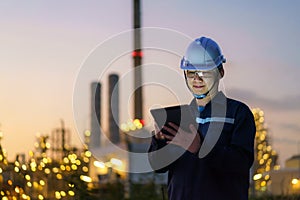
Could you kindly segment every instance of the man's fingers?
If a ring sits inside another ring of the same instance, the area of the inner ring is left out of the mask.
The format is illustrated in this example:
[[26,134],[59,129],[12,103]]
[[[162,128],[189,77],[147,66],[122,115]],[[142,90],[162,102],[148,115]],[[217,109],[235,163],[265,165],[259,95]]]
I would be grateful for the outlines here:
[[168,140],[173,140],[174,137],[169,135],[163,134],[164,137]]
[[180,129],[179,128],[177,125],[171,122],[170,122],[167,124],[176,130]]
[[163,126],[163,129],[166,130],[166,131],[174,136],[176,135],[176,131],[171,128],[167,127],[168,126]]

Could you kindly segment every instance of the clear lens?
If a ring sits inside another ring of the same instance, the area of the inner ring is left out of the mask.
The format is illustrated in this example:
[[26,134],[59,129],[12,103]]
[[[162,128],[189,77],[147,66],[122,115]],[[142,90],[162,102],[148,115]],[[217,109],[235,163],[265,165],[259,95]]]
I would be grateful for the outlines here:
[[186,76],[189,78],[194,78],[197,73],[197,75],[198,77],[203,78],[213,78],[215,75],[215,70],[207,71],[193,71],[187,70],[186,72]]

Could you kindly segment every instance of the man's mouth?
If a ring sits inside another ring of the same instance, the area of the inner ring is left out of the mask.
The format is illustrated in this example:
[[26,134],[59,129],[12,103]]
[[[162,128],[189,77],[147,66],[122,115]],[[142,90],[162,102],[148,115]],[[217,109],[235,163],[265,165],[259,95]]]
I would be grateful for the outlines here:
[[193,85],[194,88],[200,89],[204,87],[203,85]]

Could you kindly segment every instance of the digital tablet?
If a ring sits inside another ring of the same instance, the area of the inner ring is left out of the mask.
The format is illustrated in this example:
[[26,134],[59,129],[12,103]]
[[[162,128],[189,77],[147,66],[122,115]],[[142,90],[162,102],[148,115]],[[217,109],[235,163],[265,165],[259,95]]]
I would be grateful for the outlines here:
[[191,110],[190,106],[185,104],[186,105],[180,105],[168,107],[153,109],[150,110],[150,112],[160,129],[164,126],[168,126],[169,128],[168,122],[172,122],[177,125],[182,129],[190,132],[189,125],[192,124],[196,125],[196,118],[192,111]]

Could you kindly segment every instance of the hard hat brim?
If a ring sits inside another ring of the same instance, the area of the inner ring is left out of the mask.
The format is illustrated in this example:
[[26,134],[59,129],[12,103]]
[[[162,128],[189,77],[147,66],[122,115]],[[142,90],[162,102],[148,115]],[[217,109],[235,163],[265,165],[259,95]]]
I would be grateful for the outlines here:
[[218,67],[218,65],[217,65],[213,62],[205,64],[192,64],[187,60],[183,57],[181,61],[180,68],[184,70],[194,70],[209,71],[214,69]]

